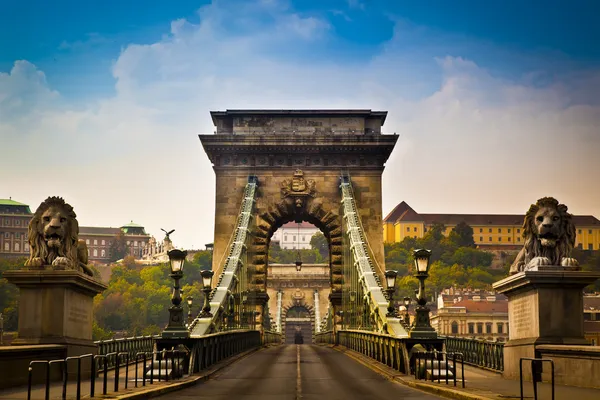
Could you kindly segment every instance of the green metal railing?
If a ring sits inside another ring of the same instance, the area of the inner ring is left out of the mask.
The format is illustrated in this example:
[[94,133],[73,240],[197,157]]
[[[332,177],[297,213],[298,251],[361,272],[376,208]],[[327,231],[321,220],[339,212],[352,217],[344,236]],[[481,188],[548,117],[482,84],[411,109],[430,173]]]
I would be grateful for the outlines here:
[[503,351],[504,343],[498,342],[491,342],[475,339],[451,337],[445,337],[446,347],[446,351],[450,353],[462,353],[464,357],[464,362],[476,366],[486,368],[497,371],[504,371],[504,366]]
[[[130,360],[134,360],[137,354],[144,351],[145,353],[154,351],[154,340],[159,336],[141,336],[135,337],[104,340],[94,342],[98,347],[98,355],[105,355],[115,353],[127,353]],[[108,361],[108,368],[111,368],[115,366],[116,360],[113,356]]]
[[190,360],[191,372],[196,373],[211,366],[225,359],[251,349],[261,346],[261,332],[257,330],[240,330],[232,331],[220,332],[203,336],[199,338],[195,338]]
[[331,330],[327,331],[320,332],[315,334],[315,343],[318,344],[336,344],[335,337],[335,333]]
[[390,335],[371,332],[345,330],[337,332],[337,340],[338,344],[367,356],[388,366],[403,373],[408,374],[409,370],[405,364],[406,355],[403,339],[394,337]]

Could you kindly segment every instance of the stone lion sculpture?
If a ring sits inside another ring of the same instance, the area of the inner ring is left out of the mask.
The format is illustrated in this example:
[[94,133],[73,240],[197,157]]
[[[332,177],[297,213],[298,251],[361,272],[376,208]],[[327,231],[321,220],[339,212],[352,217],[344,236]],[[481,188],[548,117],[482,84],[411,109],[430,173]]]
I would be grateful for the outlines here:
[[73,208],[60,197],[48,197],[37,209],[28,227],[28,240],[30,247],[30,257],[25,263],[25,267],[41,267],[51,265],[56,269],[72,269],[81,271],[93,277],[93,271],[87,266],[88,258],[86,242],[78,239],[79,228]]
[[531,206],[525,216],[523,227],[524,246],[517,256],[510,269],[510,275],[526,270],[535,269],[539,266],[551,265],[567,267],[571,269],[578,269],[578,263],[576,259],[569,257],[574,247],[576,237],[575,226],[572,220],[572,215],[567,212],[567,206],[550,197],[543,197]]

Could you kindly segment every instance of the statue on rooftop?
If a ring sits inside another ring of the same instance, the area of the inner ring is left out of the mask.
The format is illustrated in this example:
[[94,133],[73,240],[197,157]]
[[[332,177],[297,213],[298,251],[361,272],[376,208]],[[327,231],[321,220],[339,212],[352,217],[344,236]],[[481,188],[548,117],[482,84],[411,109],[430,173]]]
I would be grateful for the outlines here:
[[572,220],[572,215],[567,212],[567,206],[550,197],[545,197],[538,200],[536,204],[532,204],[525,216],[523,227],[524,246],[517,256],[508,273],[512,275],[522,271],[535,270],[541,266],[561,266],[573,270],[578,270],[578,261],[570,256],[575,244],[576,235],[575,226]]
[[82,271],[88,275],[93,276],[93,271],[87,266],[88,256],[86,241],[78,239],[79,229],[75,213],[72,207],[59,197],[48,197],[37,209],[28,227],[28,240],[30,248],[30,257],[25,263],[25,267],[38,267],[51,266],[55,269],[71,269]]

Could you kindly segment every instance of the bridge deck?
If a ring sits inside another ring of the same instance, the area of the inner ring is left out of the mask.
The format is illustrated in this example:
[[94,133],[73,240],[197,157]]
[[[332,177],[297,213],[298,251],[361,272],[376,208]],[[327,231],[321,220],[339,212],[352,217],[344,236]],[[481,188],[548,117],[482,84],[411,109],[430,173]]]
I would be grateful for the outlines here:
[[233,398],[246,400],[273,399],[281,400],[302,398],[306,400],[315,399],[339,400],[356,399],[393,399],[432,400],[441,398],[390,381],[342,353],[327,347],[304,345],[281,345],[255,352],[226,368],[206,382],[187,389],[165,395],[161,398],[174,400],[195,399],[228,400]]

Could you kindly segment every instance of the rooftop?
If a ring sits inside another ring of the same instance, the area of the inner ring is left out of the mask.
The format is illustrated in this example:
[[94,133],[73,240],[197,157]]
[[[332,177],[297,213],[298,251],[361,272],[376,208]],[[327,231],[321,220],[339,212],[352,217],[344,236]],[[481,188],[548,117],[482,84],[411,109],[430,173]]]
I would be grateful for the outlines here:
[[465,307],[467,312],[474,312],[497,313],[508,313],[508,301],[504,300],[490,301],[481,301],[467,300],[463,300],[456,303],[448,308],[455,307]]
[[15,201],[10,198],[8,199],[0,199],[0,205],[6,205],[23,206],[27,206],[29,205],[25,204]]
[[[406,202],[402,201],[384,218],[384,223],[413,222],[423,222],[426,224],[441,223],[445,225],[456,225],[461,222],[465,222],[469,225],[522,225],[524,220],[524,214],[428,214],[415,212]],[[573,215],[573,223],[577,226],[587,226],[600,225],[600,220],[593,216],[589,215]]]
[[370,118],[380,118],[383,126],[387,115],[387,111],[373,111],[369,109],[296,109],[292,110],[280,109],[228,109],[225,111],[211,111],[210,113],[214,124],[216,125],[216,120],[227,117],[240,116],[259,116],[284,117],[288,116],[303,117],[313,117],[317,116],[322,117],[335,117],[350,116]]

